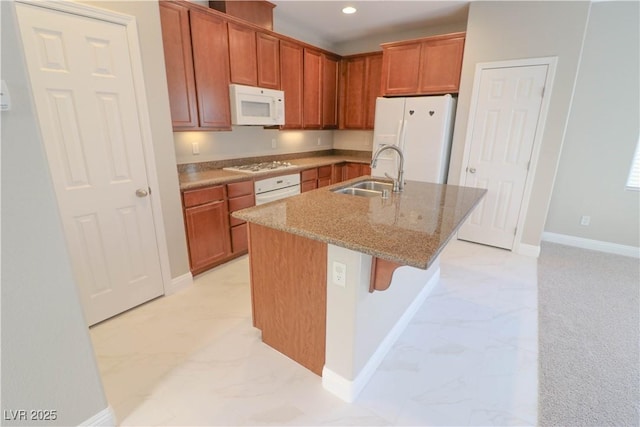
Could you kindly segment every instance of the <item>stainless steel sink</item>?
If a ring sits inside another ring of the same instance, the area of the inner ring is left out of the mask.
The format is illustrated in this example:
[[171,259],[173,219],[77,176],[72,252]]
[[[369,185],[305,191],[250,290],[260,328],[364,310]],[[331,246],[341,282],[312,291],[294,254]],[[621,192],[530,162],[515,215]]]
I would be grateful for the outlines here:
[[365,197],[381,197],[383,190],[387,190],[390,192],[392,189],[392,184],[390,183],[372,180],[368,180],[364,181],[358,182],[346,187],[338,188],[330,191],[337,193]]
[[390,183],[371,180],[366,180],[368,181],[364,181],[356,183],[349,187],[356,188],[370,190],[381,192],[384,190],[392,190],[393,185]]
[[338,189],[332,191],[336,193],[351,195],[365,197],[380,197],[382,193],[381,191],[370,190],[366,189],[351,187],[342,188]]

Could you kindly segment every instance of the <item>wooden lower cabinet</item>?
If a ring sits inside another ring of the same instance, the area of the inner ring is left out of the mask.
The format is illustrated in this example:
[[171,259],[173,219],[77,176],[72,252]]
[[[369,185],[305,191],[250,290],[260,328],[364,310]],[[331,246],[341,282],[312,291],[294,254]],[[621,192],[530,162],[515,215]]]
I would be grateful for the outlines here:
[[206,203],[198,206],[185,208],[184,212],[188,243],[191,270],[193,274],[198,274],[228,257],[230,250],[230,241],[229,237],[226,200],[219,200]]
[[369,165],[362,163],[349,162],[345,164],[343,176],[343,180],[347,180],[371,174],[371,169]]
[[315,168],[308,169],[301,172],[301,192],[311,191],[311,190],[324,187],[332,184],[332,165],[328,165]]
[[318,375],[322,375],[325,359],[326,335],[326,294],[327,244],[255,224],[249,224],[251,287],[253,325],[262,331],[262,341],[299,363]]
[[248,232],[247,223],[242,224],[238,225],[231,228],[231,239],[232,251],[235,255],[235,253],[240,253],[248,251]]
[[252,180],[197,189],[183,192],[183,205],[191,272],[197,274],[246,253],[248,249],[247,234],[247,225],[244,221],[231,217],[232,212],[256,205]]
[[323,167],[318,167],[317,187],[320,188],[330,185],[332,182],[332,166],[321,166]]

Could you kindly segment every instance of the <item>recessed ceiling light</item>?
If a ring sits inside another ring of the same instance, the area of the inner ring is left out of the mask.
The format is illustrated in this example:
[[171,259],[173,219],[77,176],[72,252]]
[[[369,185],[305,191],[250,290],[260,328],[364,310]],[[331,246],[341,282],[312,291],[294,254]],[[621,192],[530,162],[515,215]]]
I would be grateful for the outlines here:
[[356,12],[356,8],[349,6],[348,6],[342,9],[342,11],[343,13],[348,14],[352,14]]

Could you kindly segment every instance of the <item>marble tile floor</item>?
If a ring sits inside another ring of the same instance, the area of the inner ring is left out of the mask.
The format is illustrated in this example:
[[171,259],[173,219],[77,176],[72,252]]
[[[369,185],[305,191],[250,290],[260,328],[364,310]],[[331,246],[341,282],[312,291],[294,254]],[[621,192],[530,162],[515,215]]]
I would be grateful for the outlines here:
[[129,426],[172,425],[188,426],[205,425],[409,425],[434,426],[535,425],[537,420],[537,317],[536,260],[507,251],[453,240],[441,255],[441,280],[354,403],[345,403],[323,389],[319,377],[262,343],[258,331],[252,327],[247,256],[196,277],[194,286],[175,295],[158,299],[91,328],[91,334],[106,394],[120,424]]

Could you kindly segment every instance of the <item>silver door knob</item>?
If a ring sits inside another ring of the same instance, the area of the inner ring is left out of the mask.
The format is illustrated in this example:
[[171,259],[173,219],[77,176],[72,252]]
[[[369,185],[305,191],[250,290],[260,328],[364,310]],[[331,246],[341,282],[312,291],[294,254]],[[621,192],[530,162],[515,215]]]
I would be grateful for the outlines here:
[[141,189],[137,189],[135,193],[137,197],[143,198],[144,197],[148,196],[149,192],[148,189],[140,188]]
[[474,173],[476,172],[476,169],[474,168],[469,168],[468,171],[473,174]]

